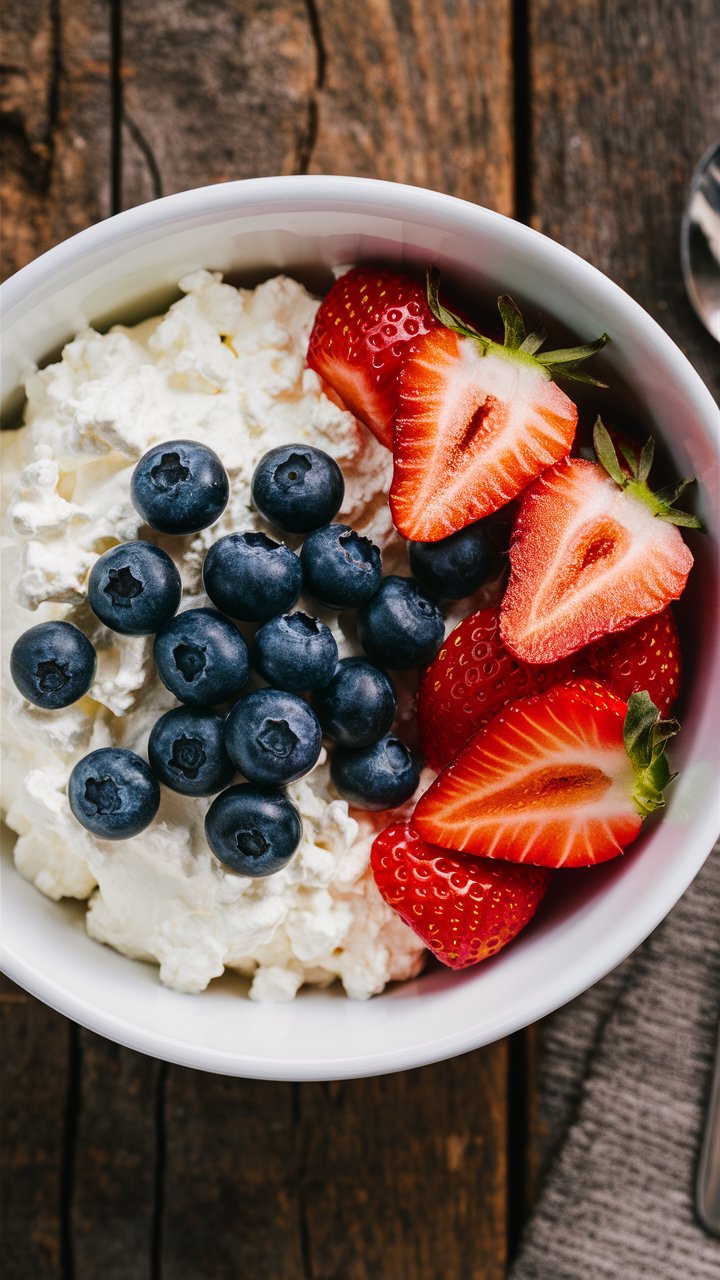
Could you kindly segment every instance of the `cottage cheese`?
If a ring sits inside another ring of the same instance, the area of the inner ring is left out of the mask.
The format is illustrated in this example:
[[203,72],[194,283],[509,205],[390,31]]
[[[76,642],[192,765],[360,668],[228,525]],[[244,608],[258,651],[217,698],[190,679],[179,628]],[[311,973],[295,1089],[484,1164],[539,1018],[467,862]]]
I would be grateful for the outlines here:
[[[155,540],[173,555],[183,577],[183,609],[205,603],[200,570],[208,545],[231,530],[266,528],[249,501],[252,470],[263,452],[284,442],[307,441],[326,449],[343,468],[347,487],[341,518],[368,534],[383,548],[386,570],[408,571],[386,507],[390,455],[327,397],[303,358],[317,304],[297,282],[278,276],[252,291],[237,290],[209,272],[195,272],[180,282],[184,297],[163,316],[103,335],[87,329],[65,347],[61,361],[29,377],[25,426],[2,439],[8,534],[3,541],[3,661],[17,635],[38,621],[62,617],[78,624],[98,648],[98,673],[90,694],[63,711],[48,714],[25,703],[6,679],[2,740],[2,806],[16,836],[17,869],[49,897],[88,899],[86,922],[89,935],[133,957],[157,962],[162,982],[180,990],[197,993],[228,967],[251,977],[250,996],[262,1000],[290,1000],[304,983],[326,984],[339,977],[348,995],[366,999],[390,981],[418,973],[425,948],[379,896],[367,866],[378,819],[350,811],[333,789],[324,752],[314,772],[288,789],[303,818],[304,836],[297,854],[283,871],[262,881],[226,873],[206,846],[202,822],[209,803],[164,790],[158,817],[147,831],[122,843],[99,842],[72,818],[65,794],[69,770],[87,751],[114,743],[145,753],[154,721],[174,703],[153,671],[151,638],[118,636],[101,625],[83,601],[87,573],[103,550],[140,534],[142,523],[129,498],[131,471],[148,447],[171,438],[194,438],[215,448],[229,472],[232,498],[224,515],[211,529],[189,537]],[[357,650],[350,623],[328,615],[343,655]]]

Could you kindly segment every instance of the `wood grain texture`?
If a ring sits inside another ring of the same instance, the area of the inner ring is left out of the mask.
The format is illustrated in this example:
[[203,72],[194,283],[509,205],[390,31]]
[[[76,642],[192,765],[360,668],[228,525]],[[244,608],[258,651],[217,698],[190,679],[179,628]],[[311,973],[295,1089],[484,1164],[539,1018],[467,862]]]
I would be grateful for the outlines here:
[[77,1278],[99,1276],[104,1280],[150,1280],[152,1272],[153,1239],[155,1227],[155,1186],[158,1140],[156,1099],[162,1067],[154,1060],[121,1047],[83,1030],[79,1036],[80,1084],[77,1113],[70,1226],[72,1254]]
[[202,0],[159,0],[150,7],[142,0],[124,0],[122,27],[123,132],[122,137],[123,204],[127,207],[161,194],[225,180],[294,172],[307,137],[310,92],[315,78],[315,52],[304,0],[257,0],[253,3],[209,3]]
[[707,379],[717,379],[717,348],[695,319],[685,296],[679,264],[679,227],[684,200],[694,165],[720,131],[720,78],[717,65],[720,46],[720,6],[716,0],[693,0],[693,4],[679,5],[672,0],[649,0],[643,4],[614,0],[598,5],[590,0],[529,0],[532,139],[532,223],[594,263],[634,295],[681,345]]
[[319,1280],[499,1280],[505,1273],[506,1228],[507,1042],[438,1065],[396,1075],[351,1082],[299,1086],[299,1139],[301,1146],[300,1200],[307,1241],[308,1275]]
[[337,5],[333,0],[315,0],[316,38],[320,52],[319,71],[315,92],[315,136],[305,165],[308,171],[372,176],[435,188],[511,214],[513,198],[513,89],[511,59],[511,4],[504,0],[361,0]]
[[111,212],[111,145],[112,127],[109,5],[106,0],[23,0],[22,4],[2,6],[3,60],[10,67],[2,100],[2,131],[3,145],[0,193],[3,204],[3,275],[7,275],[56,242]]
[[69,1078],[70,1023],[0,976],[0,1039],[4,1048],[0,1061],[0,1097],[2,1101],[2,1160],[0,1164],[0,1215],[2,1222],[2,1273],[5,1280],[61,1280],[63,1269],[63,1179],[66,1149],[65,1117]]
[[235,1080],[170,1066],[165,1093],[165,1147],[160,1274],[176,1280],[235,1280],[242,1275],[262,1280],[306,1280],[298,1202],[298,1166],[292,1085]]

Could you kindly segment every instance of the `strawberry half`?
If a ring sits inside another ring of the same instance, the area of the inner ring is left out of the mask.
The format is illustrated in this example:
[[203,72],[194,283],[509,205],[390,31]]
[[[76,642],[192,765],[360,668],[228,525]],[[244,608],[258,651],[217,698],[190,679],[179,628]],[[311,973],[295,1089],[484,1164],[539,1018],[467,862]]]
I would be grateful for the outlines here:
[[490,721],[507,703],[538,692],[569,677],[573,670],[569,661],[549,666],[531,666],[516,659],[503,645],[499,631],[499,610],[493,606],[469,615],[458,624],[448,636],[437,655],[421,674],[417,704],[419,733],[425,759],[435,770],[440,771],[453,761],[474,735]]
[[550,873],[540,868],[525,868],[473,858],[428,845],[408,823],[386,827],[374,841],[371,854],[372,871],[380,893],[443,963],[453,969],[466,968],[495,954],[516,936],[534,915],[547,887]]
[[[679,696],[681,679],[681,653],[679,637],[671,608],[667,608],[661,613],[640,621],[626,631],[611,634],[564,662],[574,664],[575,673],[601,681],[626,702],[632,693],[646,690],[662,716],[666,715]],[[543,671],[548,669],[532,667],[528,669]]]
[[391,271],[360,267],[351,270],[339,278],[320,305],[309,340],[307,362],[333,390],[352,414],[367,426],[385,446],[392,448],[392,425],[397,406],[399,373],[404,361],[422,336],[437,327],[438,323],[430,311],[422,287],[410,277]]
[[389,502],[395,524],[402,536],[415,541],[435,542],[500,508],[572,448],[577,420],[577,406],[552,380],[553,373],[593,382],[587,375],[575,373],[576,366],[606,343],[606,334],[588,346],[540,354],[541,334],[526,335],[521,315],[512,300],[503,296],[498,302],[505,329],[504,346],[482,336],[439,303],[437,272],[428,272],[428,302],[433,313],[443,324],[418,342],[403,364],[393,443],[394,471]]
[[524,662],[545,664],[557,661],[609,633],[627,629],[641,619],[660,612],[683,592],[694,559],[676,526],[701,527],[696,517],[674,509],[672,504],[690,481],[653,495],[646,482],[654,454],[651,440],[636,459],[632,479],[621,466],[607,431],[598,418],[593,436],[599,462],[566,458],[547,471],[524,493],[510,544],[511,575],[501,607],[500,630],[505,645]]
[[411,822],[425,839],[448,848],[477,855],[556,868],[593,865],[616,856],[638,835],[644,816],[664,804],[662,790],[671,778],[664,752],[666,741],[679,728],[674,721],[661,721],[647,693],[633,694],[627,704],[596,681],[574,680],[509,705],[467,747],[419,800]]

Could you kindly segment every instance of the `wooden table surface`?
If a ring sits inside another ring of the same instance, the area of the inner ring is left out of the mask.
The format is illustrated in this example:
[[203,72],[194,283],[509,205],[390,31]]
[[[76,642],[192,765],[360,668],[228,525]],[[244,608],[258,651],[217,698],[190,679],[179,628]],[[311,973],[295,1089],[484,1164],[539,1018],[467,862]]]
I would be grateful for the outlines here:
[[[317,172],[369,175],[437,188],[528,221],[605,270],[656,316],[718,390],[717,353],[685,302],[678,263],[678,226],[684,191],[695,161],[720,129],[720,4],[708,0],[313,0],[20,0],[5,6],[2,192],[5,274],[91,222],[155,196],[202,184],[265,174]],[[537,1148],[532,1071],[535,1037],[528,1033],[438,1066],[398,1075],[338,1084],[275,1084],[225,1079],[156,1062],[83,1031],[6,982],[0,1000],[4,1044],[3,1275],[10,1280],[403,1280],[496,1280],[504,1274],[534,1191]]]

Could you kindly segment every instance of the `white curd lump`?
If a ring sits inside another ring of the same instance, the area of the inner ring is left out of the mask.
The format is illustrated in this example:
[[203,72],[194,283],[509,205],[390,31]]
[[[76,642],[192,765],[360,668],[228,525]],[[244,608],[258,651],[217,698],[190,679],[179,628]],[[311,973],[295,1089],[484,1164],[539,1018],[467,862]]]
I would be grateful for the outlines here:
[[[371,839],[388,818],[354,812],[333,791],[325,751],[313,772],[287,789],[303,818],[303,843],[285,870],[261,880],[226,872],[206,845],[202,821],[211,800],[184,797],[163,787],[159,815],[146,831],[126,841],[100,842],[75,821],[66,798],[66,784],[75,761],[96,748],[119,744],[146,756],[148,735],[156,719],[176,703],[153,670],[152,637],[120,636],[101,625],[83,600],[87,573],[100,554],[117,543],[140,536],[160,543],[171,553],[183,577],[183,609],[207,604],[200,575],[204,554],[213,541],[234,530],[269,529],[250,506],[252,469],[267,449],[302,440],[328,451],[343,469],[347,491],[339,518],[372,537],[384,551],[385,571],[408,572],[403,551],[392,529],[386,498],[390,479],[391,455],[323,393],[319,377],[305,366],[305,351],[317,304],[299,283],[279,276],[251,291],[232,288],[217,274],[199,271],[179,282],[184,295],[165,315],[102,335],[86,329],[65,347],[60,361],[28,377],[25,425],[1,436],[4,484],[2,805],[8,826],[16,833],[15,860],[19,872],[51,898],[87,899],[88,934],[132,957],[157,962],[162,983],[186,992],[200,992],[227,967],[252,977],[250,997],[266,1001],[291,999],[304,983],[327,984],[339,977],[349,997],[368,998],[392,980],[412,978],[422,966],[425,947],[379,896],[369,869]],[[183,537],[163,538],[148,531],[129,500],[132,468],[150,446],[175,438],[193,438],[214,448],[230,474],[229,508],[209,530]],[[60,617],[76,623],[97,647],[99,672],[89,694],[65,710],[49,713],[24,702],[7,674],[13,640],[35,623]],[[344,619],[322,612],[336,635],[342,656],[359,651]]]

